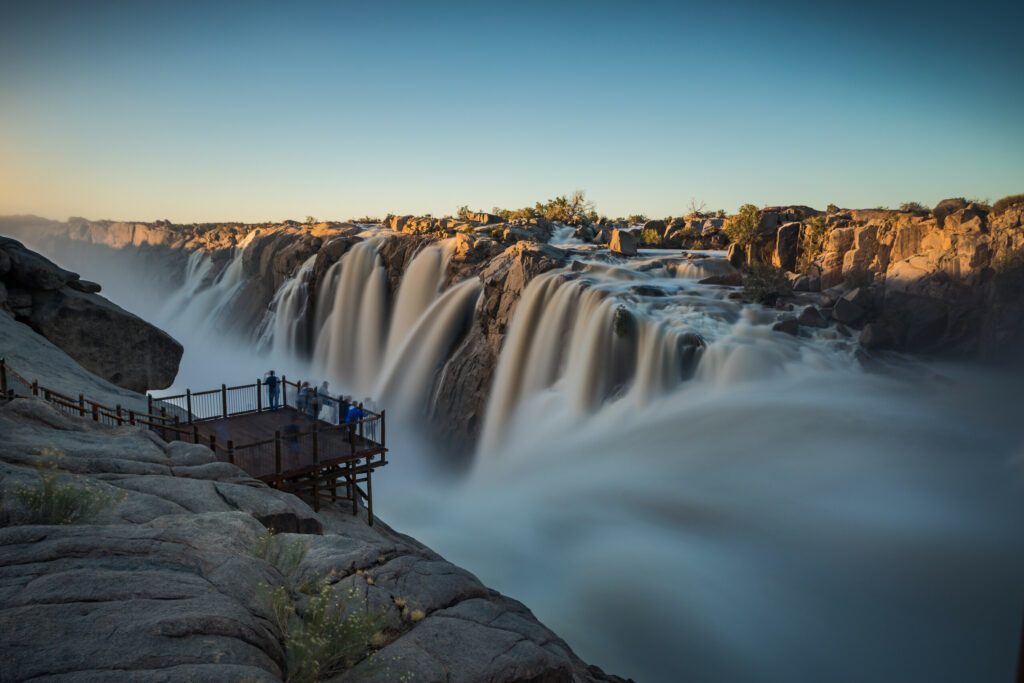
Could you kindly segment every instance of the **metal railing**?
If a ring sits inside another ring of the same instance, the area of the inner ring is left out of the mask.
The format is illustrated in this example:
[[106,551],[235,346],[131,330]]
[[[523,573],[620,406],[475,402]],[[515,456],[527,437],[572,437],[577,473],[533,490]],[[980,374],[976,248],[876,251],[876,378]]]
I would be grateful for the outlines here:
[[168,414],[165,408],[160,408],[159,412],[154,413],[151,400],[147,412],[124,408],[120,405],[110,406],[87,398],[80,392],[77,397],[70,396],[51,388],[39,384],[37,380],[30,381],[10,367],[4,359],[0,358],[0,395],[9,399],[19,395],[30,395],[42,398],[56,407],[62,414],[91,419],[96,422],[112,426],[134,425],[141,424],[172,434],[192,431],[180,427],[180,419],[176,416]]
[[[369,473],[374,467],[386,464],[386,412],[370,410],[361,403],[350,403],[339,397],[321,395],[317,390],[281,377],[277,397],[260,378],[255,383],[196,392],[188,390],[183,394],[158,398],[148,395],[146,412],[110,406],[86,398],[83,394],[73,397],[26,379],[0,358],[0,398],[8,400],[20,395],[40,397],[65,415],[83,418],[114,427],[141,426],[153,431],[166,441],[181,441],[208,446],[216,456],[240,467],[252,476],[278,486],[305,476],[317,481],[330,471],[339,471],[348,481],[354,496],[365,500],[372,525],[372,496]],[[247,415],[271,413],[290,408],[306,416],[310,421],[306,432],[296,427],[276,430],[253,442],[236,444],[233,439],[218,441],[216,426],[211,431],[209,423]],[[336,420],[320,420],[321,406],[335,408]],[[315,483],[313,488],[317,510],[320,504]],[[366,492],[358,488],[357,481],[366,481]]]
[[[304,390],[302,383],[290,381],[282,375],[275,394],[261,378],[250,384],[230,386],[222,384],[220,388],[195,392],[187,389],[183,394],[159,397],[159,401],[169,407],[171,417],[179,417],[181,422],[191,424],[292,407],[314,419],[337,426],[351,424],[356,426],[358,435],[364,440],[383,446],[385,434],[385,411],[376,412],[368,408],[361,402],[348,402],[340,397],[322,395],[315,386]],[[330,407],[335,418],[323,420],[321,416],[323,407]],[[358,409],[350,420],[348,413],[351,407]]]

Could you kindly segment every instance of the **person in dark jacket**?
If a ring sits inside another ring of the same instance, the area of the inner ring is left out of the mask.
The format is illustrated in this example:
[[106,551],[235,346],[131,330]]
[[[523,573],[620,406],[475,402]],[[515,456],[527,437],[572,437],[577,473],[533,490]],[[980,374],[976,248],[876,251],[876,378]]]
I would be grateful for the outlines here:
[[270,410],[277,410],[279,406],[280,386],[280,380],[276,375],[274,370],[270,370],[266,375],[264,379],[264,383],[267,388]]

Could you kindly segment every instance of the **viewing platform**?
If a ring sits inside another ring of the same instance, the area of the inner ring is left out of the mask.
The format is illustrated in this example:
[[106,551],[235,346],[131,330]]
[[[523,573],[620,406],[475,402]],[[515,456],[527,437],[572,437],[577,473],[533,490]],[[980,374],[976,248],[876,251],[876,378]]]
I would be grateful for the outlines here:
[[[233,464],[272,487],[311,498],[314,509],[319,510],[322,500],[349,502],[355,515],[361,500],[366,506],[369,524],[373,523],[372,475],[375,469],[387,464],[385,411],[376,412],[359,403],[349,404],[336,397],[321,396],[312,388],[304,398],[300,393],[300,384],[280,377],[280,402],[272,408],[271,393],[266,384],[257,379],[254,383],[161,397],[148,396],[146,412],[107,406],[85,398],[81,393],[76,398],[27,380],[0,360],[0,389],[5,397],[30,394],[47,400],[63,413],[114,426],[144,425],[166,440],[207,445],[219,459]],[[322,413],[329,413],[333,419],[321,419]]]

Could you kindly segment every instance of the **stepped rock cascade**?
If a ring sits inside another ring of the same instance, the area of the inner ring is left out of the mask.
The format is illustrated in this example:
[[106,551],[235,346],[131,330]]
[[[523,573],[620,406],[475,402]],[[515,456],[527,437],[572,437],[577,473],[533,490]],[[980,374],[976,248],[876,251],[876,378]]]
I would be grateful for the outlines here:
[[725,336],[742,314],[741,305],[720,299],[719,290],[685,282],[722,270],[722,260],[709,258],[690,263],[678,263],[675,254],[641,260],[634,267],[579,259],[568,272],[554,272],[541,275],[529,284],[513,319],[499,361],[481,438],[481,454],[500,450],[519,405],[548,390],[559,394],[571,420],[594,413],[606,400],[619,400],[640,407],[674,390],[701,360],[705,337]]

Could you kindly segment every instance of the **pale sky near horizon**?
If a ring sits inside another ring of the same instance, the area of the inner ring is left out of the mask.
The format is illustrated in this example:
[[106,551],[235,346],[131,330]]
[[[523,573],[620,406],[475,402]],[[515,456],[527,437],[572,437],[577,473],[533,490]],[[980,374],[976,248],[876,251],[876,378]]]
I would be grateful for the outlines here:
[[195,221],[337,219],[389,213],[453,213],[459,205],[517,207],[583,188],[604,215],[679,215],[694,197],[712,209],[735,210],[741,203],[876,206],[960,196],[991,198],[1024,191],[1024,3],[889,3],[870,0],[836,8],[820,2],[646,3],[443,3],[409,2],[311,3],[67,2],[39,1],[0,8],[0,214],[33,213],[53,218]]

